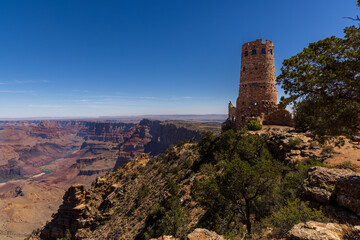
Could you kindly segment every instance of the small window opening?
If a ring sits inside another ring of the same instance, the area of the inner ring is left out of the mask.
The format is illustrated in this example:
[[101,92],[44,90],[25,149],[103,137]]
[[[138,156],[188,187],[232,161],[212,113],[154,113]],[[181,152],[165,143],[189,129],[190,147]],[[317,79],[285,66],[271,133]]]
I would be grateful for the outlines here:
[[246,101],[242,102],[243,105],[247,104],[246,103]]
[[254,106],[257,106],[258,104],[255,100],[253,103]]
[[266,54],[265,48],[262,48],[262,54]]
[[252,51],[252,55],[256,55],[256,49],[253,49]]
[[257,86],[259,84],[255,83],[252,83],[253,86]]
[[245,71],[245,67],[243,67],[243,71]]
[[269,51],[271,55],[273,54],[272,49],[269,50]]
[[255,66],[255,70],[258,70],[257,66],[256,68]]
[[245,56],[248,56],[248,51],[245,51]]

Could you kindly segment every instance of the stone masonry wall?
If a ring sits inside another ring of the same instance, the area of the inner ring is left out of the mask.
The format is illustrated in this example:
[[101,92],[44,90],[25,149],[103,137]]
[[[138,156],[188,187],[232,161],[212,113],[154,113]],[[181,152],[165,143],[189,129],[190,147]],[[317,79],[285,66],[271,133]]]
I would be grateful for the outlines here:
[[[291,125],[291,114],[286,111],[287,110],[279,111],[277,103],[277,98],[276,81],[274,59],[274,47],[272,42],[268,40],[264,41],[259,39],[255,41],[243,44],[242,49],[241,61],[240,78],[239,95],[236,103],[236,107],[229,104],[229,120],[236,123],[236,128],[241,128],[251,119],[258,119],[261,123],[265,122],[274,123],[283,123],[286,125]],[[279,116],[272,114],[276,112],[280,115]],[[233,117],[234,111],[235,109],[235,120]]]

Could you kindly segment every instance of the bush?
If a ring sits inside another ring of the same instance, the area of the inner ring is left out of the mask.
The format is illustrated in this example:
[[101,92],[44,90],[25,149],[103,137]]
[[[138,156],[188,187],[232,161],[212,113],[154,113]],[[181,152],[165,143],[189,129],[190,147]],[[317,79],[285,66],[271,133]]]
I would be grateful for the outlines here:
[[138,173],[133,173],[131,176],[131,180],[135,180],[138,176]]
[[158,204],[151,208],[147,214],[145,221],[145,226],[141,233],[139,233],[134,239],[141,240],[146,240],[152,238],[157,238],[163,235],[173,235],[174,237],[181,238],[185,237],[187,230],[187,226],[189,222],[189,218],[187,209],[181,207],[181,200],[177,197],[173,196],[164,201],[161,205]]
[[171,179],[168,179],[165,188],[166,186],[166,188],[172,196],[173,196],[177,195],[180,189],[180,188],[173,179],[169,178]]
[[295,225],[299,223],[308,221],[312,220],[317,221],[324,221],[325,219],[324,215],[321,210],[317,210],[309,207],[307,202],[300,201],[300,199],[296,199],[293,201],[288,201],[286,205],[280,208],[279,211],[275,212],[270,216],[264,219],[263,223],[267,226],[274,228],[272,233],[273,237],[278,238],[285,237],[287,232]]
[[253,131],[254,131],[262,129],[262,125],[256,120],[251,120],[247,123],[246,127],[247,125],[248,130]]
[[181,140],[183,141],[179,141],[177,144],[177,147],[180,148],[182,148],[187,142],[187,140]]
[[136,200],[135,198],[135,203],[134,207],[137,208],[140,206],[143,200],[148,194],[150,192],[150,188],[147,185],[143,184],[138,191],[137,196]]
[[293,138],[295,139],[291,138],[289,140],[289,144],[291,148],[293,148],[297,146],[299,145],[297,144],[300,144],[302,140],[299,138]]

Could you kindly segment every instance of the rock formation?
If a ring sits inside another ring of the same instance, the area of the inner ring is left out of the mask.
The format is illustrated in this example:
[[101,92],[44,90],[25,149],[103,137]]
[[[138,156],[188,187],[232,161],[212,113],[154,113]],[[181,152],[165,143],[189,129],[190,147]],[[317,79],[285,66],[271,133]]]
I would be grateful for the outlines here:
[[360,238],[360,226],[354,227],[350,227],[346,225],[342,224],[330,223],[323,223],[312,221],[304,223],[300,223],[294,226],[289,232],[286,239],[289,240],[338,240],[351,239],[355,240]]
[[125,139],[123,143],[119,145],[119,156],[114,168],[117,168],[125,164],[128,160],[133,158],[137,156],[142,153],[147,153],[153,156],[160,154],[172,144],[176,144],[180,141],[193,139],[195,141],[199,141],[204,132],[187,129],[183,127],[178,127],[173,124],[168,123],[155,120],[143,119],[129,137]]
[[190,240],[224,240],[224,237],[219,235],[215,232],[214,231],[210,231],[206,229],[197,228],[192,232],[189,235],[188,233],[187,239]]
[[352,211],[360,218],[360,175],[348,175],[346,176],[340,177],[336,183],[335,188],[337,190],[336,197],[336,201],[339,205],[351,210]]
[[59,208],[58,212],[54,215],[53,219],[42,232],[41,237],[45,239],[54,239],[61,238],[65,237],[67,229],[72,234],[79,228],[89,226],[90,220],[84,220],[83,216],[86,216],[86,212],[90,210],[85,204],[87,197],[88,199],[87,192],[83,185],[72,185],[65,194],[63,198],[63,204]]
[[89,121],[84,123],[82,127],[77,134],[79,137],[83,137],[85,141],[86,140],[91,140],[107,142],[123,143],[126,138],[129,131],[131,132],[131,128],[135,128],[136,124],[132,123],[104,122],[93,122]]
[[355,173],[351,170],[345,169],[331,169],[323,167],[314,167],[309,169],[308,174],[308,178],[304,182],[303,187],[305,196],[310,199],[321,203],[330,204],[332,195],[335,194],[335,185],[340,178],[352,175]]
[[304,182],[303,186],[304,196],[308,199],[323,206],[323,209],[330,215],[336,218],[341,222],[347,222],[353,224],[360,225],[360,197],[359,193],[360,185],[360,176],[352,171],[347,169],[331,169],[323,167],[312,167],[308,173],[308,177]]
[[[217,234],[216,232],[201,228],[196,228],[194,231],[188,234],[186,240],[224,240],[226,239],[222,236]],[[165,235],[158,238],[149,239],[152,240],[181,240],[178,238],[174,238],[176,237],[170,236]]]

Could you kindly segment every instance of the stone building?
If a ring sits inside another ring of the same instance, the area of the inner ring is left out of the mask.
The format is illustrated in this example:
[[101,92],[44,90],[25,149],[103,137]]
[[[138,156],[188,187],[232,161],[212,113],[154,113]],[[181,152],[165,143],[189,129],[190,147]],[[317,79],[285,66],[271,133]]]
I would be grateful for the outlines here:
[[274,59],[274,47],[272,42],[268,40],[264,41],[261,38],[255,41],[246,43],[242,45],[239,94],[235,106],[229,101],[227,123],[234,125],[236,129],[239,129],[245,125],[249,120],[256,120],[265,125],[293,125],[293,121],[290,113],[286,110],[281,108],[277,103],[277,98],[276,81]]

